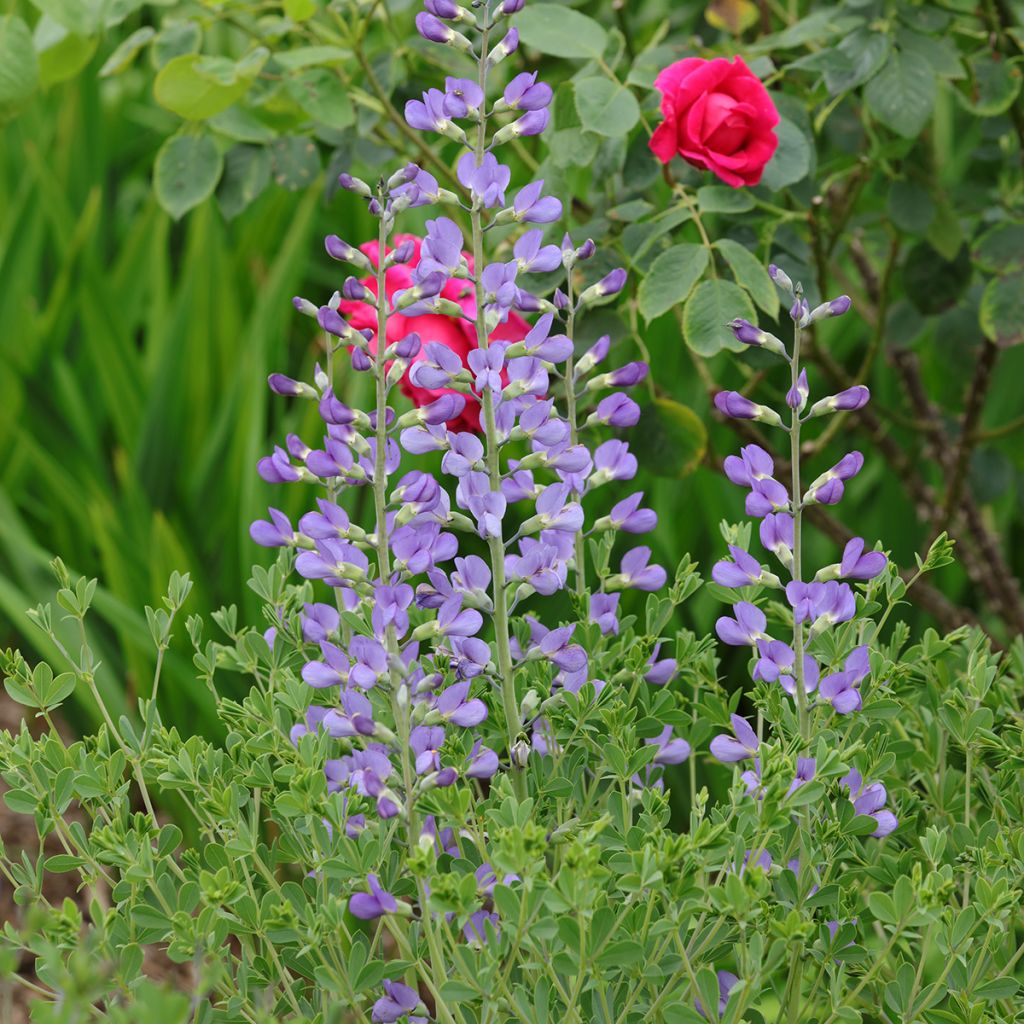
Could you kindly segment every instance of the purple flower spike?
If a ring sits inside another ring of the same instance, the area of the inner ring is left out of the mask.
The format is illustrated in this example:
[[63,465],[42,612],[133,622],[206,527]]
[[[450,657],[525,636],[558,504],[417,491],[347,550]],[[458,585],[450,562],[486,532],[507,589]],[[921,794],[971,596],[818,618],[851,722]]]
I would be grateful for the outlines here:
[[616,589],[631,588],[649,592],[660,590],[665,585],[667,577],[665,569],[660,566],[648,564],[651,554],[651,549],[645,546],[639,546],[628,552],[621,561],[620,574],[609,578],[607,582],[608,587]]
[[859,688],[861,682],[871,673],[868,646],[862,645],[854,650],[847,658],[842,672],[831,674],[821,679],[820,694],[829,703],[838,714],[844,715],[860,710],[863,705]]
[[250,527],[250,535],[254,542],[263,547],[285,547],[294,543],[295,535],[288,517],[278,510],[273,508],[267,508],[271,521],[261,520],[254,521]]
[[720,734],[712,739],[710,746],[711,753],[720,761],[727,763],[742,761],[756,756],[759,748],[757,737],[747,721],[739,715],[733,714],[730,718],[734,735]]
[[516,220],[529,223],[548,223],[558,220],[562,214],[562,202],[554,197],[540,197],[544,182],[542,178],[524,187],[517,195],[513,204],[513,209]]
[[802,411],[807,401],[809,393],[809,385],[806,370],[801,370],[796,386],[789,389],[786,396],[786,401],[789,408],[799,411]]
[[808,418],[822,415],[836,411],[853,411],[858,410],[867,404],[870,399],[870,393],[868,388],[862,385],[857,385],[819,401],[812,406],[808,414]]
[[648,661],[648,669],[644,676],[645,681],[652,685],[662,686],[670,682],[675,675],[678,667],[676,659],[670,658],[657,660],[663,643],[659,642],[655,646]]
[[888,560],[884,553],[875,551],[864,553],[864,539],[856,537],[850,540],[845,547],[839,571],[840,577],[861,581],[869,581],[884,571]]
[[[725,1013],[728,1005],[730,993],[739,981],[737,976],[727,971],[717,971],[717,977],[719,992],[719,998],[717,1007],[716,1018],[721,1018]],[[698,1013],[703,1017],[707,1018],[707,1014],[698,997],[694,1002]]]
[[435,707],[442,717],[456,725],[465,728],[476,726],[487,718],[487,706],[479,699],[466,700],[470,687],[469,681],[452,684],[436,698]]
[[760,638],[764,638],[767,624],[766,616],[757,606],[747,602],[739,602],[733,606],[734,618],[723,616],[716,621],[716,631],[722,642],[734,646],[754,646]]
[[619,630],[618,613],[618,607],[621,595],[617,593],[613,594],[596,593],[591,596],[589,613],[590,621],[597,624],[602,634],[606,635],[610,634],[617,635]]
[[451,41],[456,34],[452,29],[445,25],[435,16],[426,12],[420,12],[415,19],[415,23],[417,30],[421,36],[429,41],[445,44]]
[[764,575],[764,570],[761,564],[747,552],[743,549],[733,545],[729,545],[729,549],[734,561],[723,560],[716,563],[712,570],[712,579],[723,586],[733,588],[746,587],[759,583]]
[[617,392],[607,396],[600,401],[595,411],[588,417],[587,424],[601,423],[616,428],[622,428],[634,426],[639,422],[640,414],[640,406],[633,400],[623,393]]
[[[405,1015],[410,1014],[420,1005],[420,999],[416,990],[399,982],[385,979],[383,983],[385,995],[375,1002],[372,1012],[372,1021],[376,1024],[393,1024]],[[416,1021],[426,1021],[427,1017],[410,1017],[410,1024]]]
[[689,743],[682,739],[673,737],[671,727],[666,726],[658,736],[643,740],[648,745],[654,745],[659,748],[653,760],[655,765],[675,765],[683,763],[689,758],[691,751]]
[[898,823],[894,813],[884,809],[887,797],[885,786],[878,782],[865,786],[860,772],[854,769],[840,781],[840,785],[846,788],[857,814],[873,817],[879,827],[871,834],[877,838],[887,835],[896,829]]
[[380,887],[378,876],[371,874],[367,876],[368,893],[355,893],[350,897],[349,910],[355,917],[365,920],[372,920],[387,914],[397,912],[397,902],[391,894]]

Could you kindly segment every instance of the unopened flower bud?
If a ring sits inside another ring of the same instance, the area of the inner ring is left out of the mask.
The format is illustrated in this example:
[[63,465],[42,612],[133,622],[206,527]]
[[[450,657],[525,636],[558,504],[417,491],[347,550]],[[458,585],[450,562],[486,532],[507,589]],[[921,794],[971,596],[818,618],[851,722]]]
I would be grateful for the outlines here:
[[388,267],[409,262],[413,257],[415,253],[415,244],[410,238],[394,248],[388,255],[385,260],[385,267]]
[[855,411],[866,405],[870,398],[870,393],[868,387],[861,385],[857,385],[836,394],[822,399],[814,404],[809,411],[808,418],[816,417],[837,411]]
[[342,290],[343,297],[351,301],[363,301],[367,300],[369,293],[363,284],[357,279],[353,277],[348,277],[344,283]]
[[315,318],[318,313],[318,307],[308,300],[299,296],[295,296],[292,300],[293,304],[297,311],[307,316]]
[[340,186],[344,189],[368,199],[372,195],[372,191],[367,183],[346,172],[339,174],[338,181]]
[[785,347],[779,338],[762,330],[744,318],[737,318],[730,322],[729,326],[737,340],[743,344],[764,349],[785,356],[787,355]]
[[775,426],[783,426],[783,422],[777,412],[765,406],[756,404],[739,393],[734,391],[722,391],[715,395],[714,402],[716,408],[725,415],[733,418],[754,420]]
[[501,14],[510,15],[519,11],[522,10],[525,4],[525,0],[503,0],[501,8]]
[[523,768],[527,765],[530,752],[530,744],[521,738],[513,745],[511,753],[512,764],[519,768]]
[[488,67],[493,67],[502,61],[517,49],[519,44],[519,34],[517,28],[512,28],[506,35],[489,53],[487,57],[487,61]]
[[295,380],[279,373],[274,373],[268,376],[268,385],[273,392],[279,395],[290,397],[317,398],[319,397],[315,388],[306,383]]
[[790,277],[780,268],[776,265],[772,264],[768,266],[768,272],[773,281],[782,289],[792,294],[794,289],[793,283]]
[[605,276],[602,280],[586,289],[580,297],[580,305],[584,307],[598,304],[609,299],[619,293],[624,286],[627,278],[627,273],[623,268],[618,268]]

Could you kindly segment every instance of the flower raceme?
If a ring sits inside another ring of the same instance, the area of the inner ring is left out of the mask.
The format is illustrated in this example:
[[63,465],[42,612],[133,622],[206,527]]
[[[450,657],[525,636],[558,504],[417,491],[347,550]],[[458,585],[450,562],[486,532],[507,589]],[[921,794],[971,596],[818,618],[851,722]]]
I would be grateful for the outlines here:
[[[871,646],[857,639],[863,632],[846,627],[858,621],[858,587],[866,588],[887,569],[887,557],[880,551],[867,551],[863,537],[851,538],[838,561],[805,578],[801,544],[804,509],[813,505],[834,505],[842,499],[846,483],[857,475],[865,462],[860,452],[851,452],[805,488],[800,488],[800,430],[808,420],[839,411],[856,411],[869,400],[868,388],[859,385],[813,402],[808,409],[811,382],[799,363],[801,332],[821,318],[843,315],[851,306],[845,296],[810,309],[797,284],[775,266],[769,274],[791,298],[795,332],[792,353],[778,339],[740,319],[730,325],[739,342],[772,352],[787,362],[791,381],[783,411],[771,410],[735,393],[725,392],[716,399],[717,408],[728,417],[759,420],[789,433],[791,462],[789,482],[777,480],[775,460],[767,450],[753,443],[725,459],[724,472],[730,481],[746,490],[746,513],[760,520],[759,537],[764,548],[775,557],[789,579],[785,584],[746,549],[730,543],[730,559],[717,562],[712,576],[719,585],[742,592],[730,615],[719,618],[715,629],[723,644],[751,649],[752,680],[768,686],[778,685],[795,706],[801,749],[806,750],[816,725],[830,715],[849,716],[863,707],[862,687],[871,677]],[[760,741],[745,719],[732,715],[733,735],[721,734],[711,741],[711,753],[723,763],[754,759],[755,768],[742,776],[751,796],[760,792]],[[876,838],[896,829],[896,817],[884,809],[885,791],[879,782],[865,787],[856,768],[842,781],[858,813],[877,816]],[[756,601],[765,589],[782,593],[790,614],[769,616]]]
[[[313,702],[290,733],[296,745],[327,737],[327,789],[344,800],[346,833],[356,835],[394,818],[411,850],[422,843],[420,802],[433,790],[485,781],[502,771],[518,786],[526,762],[553,752],[556,742],[542,709],[591,683],[600,691],[586,649],[575,639],[580,622],[545,623],[519,606],[574,585],[584,618],[615,634],[621,590],[658,591],[668,578],[645,545],[622,551],[617,574],[600,567],[589,601],[584,536],[592,531],[610,555],[615,538],[648,532],[658,520],[639,492],[595,510],[593,497],[607,482],[631,480],[638,466],[625,441],[601,435],[637,423],[640,407],[623,392],[645,380],[647,366],[637,362],[608,365],[612,340],[606,336],[578,355],[573,334],[580,317],[624,287],[625,271],[615,270],[584,288],[577,280],[596,251],[592,242],[552,241],[545,226],[561,219],[561,204],[538,180],[513,188],[511,171],[498,157],[503,142],[544,131],[552,91],[532,73],[514,76],[496,101],[487,96],[487,72],[517,49],[514,28],[486,51],[482,42],[520,3],[508,0],[475,13],[440,0],[428,0],[416,23],[426,40],[478,55],[480,76],[448,79],[405,107],[409,126],[464,145],[454,169],[469,201],[470,237],[442,210],[463,202],[417,165],[405,165],[375,187],[344,173],[340,185],[363,199],[378,225],[378,239],[358,247],[330,235],[326,251],[354,271],[325,305],[297,297],[295,307],[316,320],[326,337],[326,367],[317,366],[311,383],[273,375],[269,386],[282,397],[316,402],[324,433],[314,445],[292,435],[258,466],[269,483],[302,483],[320,488],[315,507],[294,524],[276,508],[250,528],[256,543],[283,550],[280,565],[306,581],[301,609],[281,609],[267,642],[294,649]],[[350,897],[350,912],[362,919],[415,912],[388,892],[389,878],[373,874]],[[689,757],[689,745],[666,730],[640,784],[657,783],[663,767]],[[416,1012],[416,993],[394,982],[373,1009],[374,1021]],[[346,406],[342,363],[373,381],[374,406],[365,411]],[[338,500],[349,487],[372,491],[373,522],[369,527],[352,521]],[[479,942],[500,926],[481,893],[477,914],[465,924],[467,941]],[[653,686],[664,686],[676,673],[675,661],[655,651],[638,676]],[[422,238],[396,232],[404,210],[438,207]],[[491,225],[512,226],[511,251],[491,260],[485,247]],[[441,477],[407,466],[410,460],[438,452]],[[487,557],[460,552],[462,538],[475,535],[486,544]],[[417,887],[420,920],[431,921],[430,893],[422,880]],[[535,274],[563,273],[560,287],[538,291]],[[333,592],[332,602],[307,599],[309,586]],[[400,390],[414,406],[401,411],[391,404]],[[526,677],[548,692],[525,691]]]

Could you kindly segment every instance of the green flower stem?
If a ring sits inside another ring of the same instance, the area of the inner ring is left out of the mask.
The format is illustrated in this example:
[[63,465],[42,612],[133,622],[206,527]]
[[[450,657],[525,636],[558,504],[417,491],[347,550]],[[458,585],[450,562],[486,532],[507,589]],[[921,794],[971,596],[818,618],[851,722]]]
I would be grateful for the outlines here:
[[[578,442],[577,403],[573,376],[574,354],[570,354],[565,370],[566,414],[570,429],[570,444],[575,446]],[[582,602],[587,599],[586,580],[585,545],[582,531],[576,531],[574,538],[574,568],[575,592]],[[566,327],[566,337],[574,341],[575,313],[573,273],[571,269],[567,272],[566,287],[568,313]]]
[[[510,642],[510,635],[504,559],[505,555],[503,538],[491,537],[488,541],[493,587],[493,621],[500,679],[502,703],[510,760],[521,729],[521,724],[515,689]],[[488,346],[482,273],[484,263],[482,210],[475,201],[471,214],[476,310],[475,323],[478,349],[486,350]],[[500,492],[501,476],[493,393],[486,388],[481,398],[486,446],[486,464],[491,492]],[[484,23],[481,33],[478,79],[480,90],[486,95],[489,24]],[[481,164],[486,148],[486,115],[482,110],[473,151],[477,165]],[[515,772],[514,779],[519,780],[522,774]]]
[[[801,494],[800,409],[793,409],[790,423],[791,495],[794,546],[793,553],[792,580],[802,583],[802,520],[803,508]],[[805,743],[809,741],[810,735],[804,667],[804,634],[803,623],[794,623],[794,671],[798,720],[801,740]],[[791,374],[792,386],[795,392],[800,372],[801,327],[797,323],[794,330],[794,340],[791,364]]]

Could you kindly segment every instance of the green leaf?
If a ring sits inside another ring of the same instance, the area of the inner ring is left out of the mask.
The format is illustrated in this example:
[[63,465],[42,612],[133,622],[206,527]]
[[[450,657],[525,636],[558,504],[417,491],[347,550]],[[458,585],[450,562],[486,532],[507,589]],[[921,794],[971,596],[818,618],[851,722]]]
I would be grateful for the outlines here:
[[824,68],[824,79],[830,94],[834,96],[857,87],[870,79],[880,69],[891,49],[891,40],[887,35],[870,28],[862,28],[846,36],[833,51],[825,50],[842,58],[832,67]]
[[930,63],[916,51],[892,52],[884,67],[868,84],[865,90],[865,100],[870,111],[879,121],[903,137],[911,139],[920,133],[930,118],[937,94],[936,75]]
[[82,858],[77,856],[64,854],[59,854],[47,858],[44,865],[44,870],[48,872],[60,873],[72,871],[84,865],[87,862]]
[[32,0],[32,4],[46,16],[62,26],[71,34],[86,37],[95,32],[100,26],[102,5],[88,0]]
[[947,260],[927,241],[920,241],[908,253],[903,269],[903,279],[907,297],[917,310],[925,315],[934,315],[955,304],[970,284],[971,266],[967,247],[963,245],[952,260]]
[[639,120],[640,110],[638,103],[630,88],[601,75],[580,80],[575,83],[576,104],[582,126],[587,130],[609,137],[620,137],[629,133]]
[[248,110],[242,107],[233,106],[209,119],[208,125],[220,134],[236,141],[259,144],[271,142],[276,138],[277,133]]
[[669,399],[656,399],[642,408],[639,430],[644,439],[642,459],[645,467],[657,476],[675,479],[685,477],[697,468],[704,456],[707,446],[707,431],[702,419],[690,408]]
[[299,22],[307,20],[315,15],[318,9],[315,0],[284,0],[282,5],[285,16],[293,22]]
[[518,16],[516,22],[522,44],[546,54],[559,57],[578,59],[595,59],[602,56],[607,45],[607,34],[600,24],[593,19],[561,4],[540,3],[527,5]]
[[132,33],[118,45],[101,67],[99,73],[99,77],[107,77],[122,72],[130,66],[142,48],[154,38],[156,34],[155,29],[150,26],[145,26]]
[[328,127],[341,130],[355,123],[355,113],[346,88],[336,73],[326,68],[309,68],[287,81],[288,92],[300,107],[316,121]]
[[1021,88],[1021,68],[1001,55],[986,50],[969,59],[970,78],[967,87],[967,94],[957,92],[965,107],[973,113],[985,117],[991,117],[1004,113],[1012,105]]
[[154,67],[159,70],[175,58],[183,55],[199,53],[202,42],[202,30],[199,24],[192,20],[165,22],[159,33],[154,39],[150,54]]
[[901,27],[897,32],[896,41],[901,52],[916,52],[928,62],[938,77],[953,80],[965,78],[965,73],[961,56],[956,44],[951,37],[931,35],[927,35]]
[[777,289],[771,279],[764,264],[743,245],[733,239],[723,238],[714,243],[716,249],[722,254],[730,268],[736,281],[749,292],[757,306],[770,316],[775,317],[779,309],[779,301]]
[[38,58],[40,84],[45,87],[64,81],[77,75],[89,62],[97,48],[99,38],[76,35],[48,16],[44,15],[36,25],[33,37]]
[[207,135],[179,135],[167,140],[158,152],[154,169],[153,184],[156,197],[161,206],[176,220],[212,194],[222,173],[223,159],[213,139]]
[[772,191],[778,191],[803,179],[811,168],[811,147],[806,137],[799,127],[787,118],[782,118],[775,129],[779,142],[778,147],[771,160],[765,168],[760,184]]
[[38,86],[39,76],[38,62],[33,46],[32,36],[25,22],[14,14],[0,18],[0,121],[6,120],[30,99]]
[[984,334],[991,340],[1005,347],[1015,345],[1024,341],[1024,272],[1018,271],[1006,276],[993,279],[986,287],[982,297],[979,319]]
[[223,57],[204,57],[194,54],[188,54],[175,58],[165,65],[158,74],[154,86],[154,96],[161,105],[187,120],[203,120],[224,111],[244,95],[261,69],[269,53],[264,47],[253,51],[237,64]]
[[275,140],[270,147],[272,162],[272,173],[275,181],[278,185],[293,191],[305,188],[315,180],[321,169],[319,153],[315,144],[307,138],[300,136],[284,136]]
[[912,234],[923,234],[930,226],[935,216],[935,205],[927,190],[919,184],[908,181],[894,181],[890,189],[888,204],[888,213],[894,224],[902,231]]
[[750,298],[739,286],[731,282],[718,279],[701,281],[684,307],[683,332],[686,344],[700,355],[710,357],[725,349],[739,351],[743,347],[735,338],[727,325],[734,318],[740,317],[756,322],[756,312]]
[[684,243],[675,246],[658,256],[641,282],[638,291],[638,308],[645,321],[650,322],[686,300],[694,286],[704,272],[709,260],[709,252],[702,244]]
[[736,189],[722,185],[708,185],[697,189],[697,200],[699,208],[702,214],[713,213],[742,213],[753,209],[755,205],[754,200],[750,192],[744,189]]
[[991,273],[1003,273],[1024,269],[1024,222],[1013,221],[997,224],[978,239],[973,248],[972,256],[976,264],[984,270]]
[[995,1001],[1011,998],[1021,986],[1013,977],[1005,977],[983,983],[974,990],[973,995],[987,1001]]
[[270,179],[270,156],[265,147],[246,145],[237,145],[226,154],[224,175],[217,192],[218,202],[226,219],[232,219],[244,210],[264,190]]
[[295,71],[319,65],[332,65],[351,58],[351,51],[335,46],[323,45],[319,46],[298,47],[294,49],[273,54],[273,61],[288,71]]

